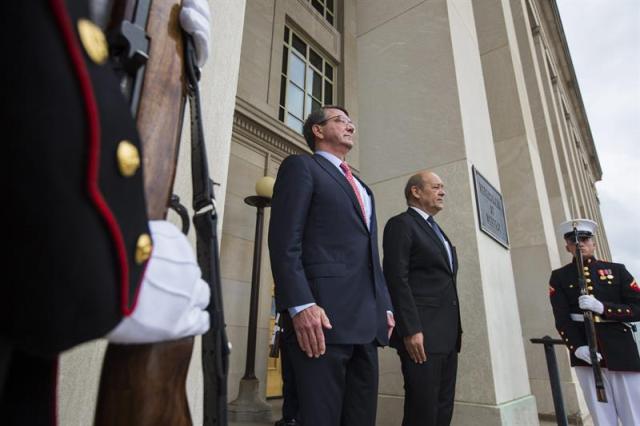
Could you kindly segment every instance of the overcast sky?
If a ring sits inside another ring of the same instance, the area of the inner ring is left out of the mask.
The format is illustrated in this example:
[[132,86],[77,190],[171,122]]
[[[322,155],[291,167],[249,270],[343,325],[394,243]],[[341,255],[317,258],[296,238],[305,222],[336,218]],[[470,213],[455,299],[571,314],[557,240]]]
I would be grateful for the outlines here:
[[596,184],[600,200],[603,219],[614,261],[625,264],[634,277],[640,280],[640,0],[557,0],[559,10],[588,118],[603,172],[602,181]]

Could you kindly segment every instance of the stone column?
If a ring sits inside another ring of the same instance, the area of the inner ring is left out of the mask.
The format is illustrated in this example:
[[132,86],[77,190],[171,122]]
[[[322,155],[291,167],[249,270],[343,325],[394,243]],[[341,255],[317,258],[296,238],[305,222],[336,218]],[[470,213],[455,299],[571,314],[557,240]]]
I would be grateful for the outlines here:
[[[422,169],[431,169],[441,176],[447,186],[448,194],[445,210],[438,216],[439,222],[457,247],[460,260],[458,284],[464,333],[459,366],[454,424],[538,424],[536,405],[530,389],[510,252],[479,230],[471,169],[472,164],[500,191],[499,167],[493,140],[472,2],[468,0],[440,0],[389,2],[385,0],[372,0],[358,4],[358,88],[360,109],[359,130],[361,170],[376,195],[380,233],[388,218],[406,209],[402,189],[409,176]],[[381,352],[381,373],[379,425],[397,424],[403,401],[402,378],[397,357],[392,349]]]
[[[222,183],[216,189],[219,213],[219,229],[221,229],[230,149],[231,133],[244,20],[245,0],[209,0],[212,13],[210,58],[204,68],[200,85],[205,135],[212,180]],[[59,425],[93,425],[93,420],[101,368],[106,342],[101,340],[87,343],[63,354],[61,358],[59,373],[58,401]],[[189,115],[185,114],[180,156],[174,190],[191,212],[191,192]],[[202,380],[199,337],[194,347],[187,383],[187,394],[194,424],[202,424]],[[190,237],[195,248],[195,236],[191,227]],[[226,312],[233,308],[225,303]],[[180,221],[171,215],[172,220]]]
[[[519,305],[522,330],[527,357],[529,381],[537,402],[539,412],[553,418],[554,410],[543,347],[529,343],[529,339],[546,335],[557,337],[551,308],[548,297],[548,279],[551,271],[564,263],[555,232],[557,223],[566,220],[567,208],[554,151],[549,142],[551,135],[547,113],[542,103],[538,65],[535,61],[529,21],[524,4],[521,0],[474,0],[476,23],[500,177],[507,210],[507,219],[511,243],[511,255]],[[565,383],[564,395],[567,412],[574,416],[579,415],[576,384],[569,381]],[[562,377],[566,379],[572,377],[565,348],[556,348]],[[541,158],[544,154],[547,158],[544,164]]]

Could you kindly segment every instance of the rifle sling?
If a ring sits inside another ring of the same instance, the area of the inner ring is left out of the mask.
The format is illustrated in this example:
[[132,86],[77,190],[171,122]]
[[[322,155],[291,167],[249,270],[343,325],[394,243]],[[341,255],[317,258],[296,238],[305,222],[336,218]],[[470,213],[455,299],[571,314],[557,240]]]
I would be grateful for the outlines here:
[[194,214],[193,218],[197,239],[196,245],[198,262],[202,271],[203,279],[209,284],[211,292],[211,300],[208,308],[211,324],[209,331],[202,336],[202,351],[204,396],[203,425],[227,425],[227,384],[228,360],[230,351],[225,330],[222,297],[217,236],[217,213],[212,181],[209,175],[200,103],[200,96],[198,84],[199,70],[195,63],[195,51],[191,37],[184,33],[185,47],[185,62],[187,81],[187,91],[190,108],[191,140],[191,159]]

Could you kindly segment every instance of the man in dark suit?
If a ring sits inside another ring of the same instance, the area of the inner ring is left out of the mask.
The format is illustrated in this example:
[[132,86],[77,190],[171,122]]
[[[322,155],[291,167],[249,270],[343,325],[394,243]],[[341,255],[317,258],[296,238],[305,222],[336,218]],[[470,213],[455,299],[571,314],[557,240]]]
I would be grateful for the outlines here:
[[394,308],[397,325],[391,337],[391,346],[396,348],[400,357],[405,385],[405,400],[403,426],[449,425],[452,417],[458,357],[461,341],[461,327],[456,283],[457,261],[455,248],[433,218],[444,206],[445,189],[442,181],[435,173],[424,171],[410,177],[405,188],[405,196],[409,207],[406,211],[390,219],[385,227],[383,240],[384,256],[383,267]]
[[353,145],[354,125],[343,107],[327,106],[312,112],[304,124],[304,136],[314,155],[296,155],[286,158],[280,166],[274,190],[269,236],[269,245],[272,269],[275,281],[276,310],[283,313],[286,346],[295,374],[301,413],[305,426],[326,425],[371,426],[375,425],[378,380],[377,346],[387,344],[389,332],[393,325],[390,300],[379,261],[374,202],[370,189],[354,176],[344,160]]

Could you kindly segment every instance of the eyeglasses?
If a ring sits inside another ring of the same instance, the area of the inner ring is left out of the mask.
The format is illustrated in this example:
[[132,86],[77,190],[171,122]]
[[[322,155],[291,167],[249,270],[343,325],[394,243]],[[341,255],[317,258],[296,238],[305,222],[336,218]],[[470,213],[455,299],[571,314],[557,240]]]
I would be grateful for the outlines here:
[[341,123],[345,125],[351,125],[355,132],[356,126],[352,120],[344,115],[337,115],[325,119],[317,123],[318,125],[322,125],[329,121],[334,120]]

